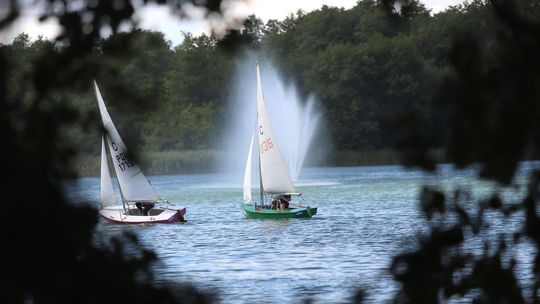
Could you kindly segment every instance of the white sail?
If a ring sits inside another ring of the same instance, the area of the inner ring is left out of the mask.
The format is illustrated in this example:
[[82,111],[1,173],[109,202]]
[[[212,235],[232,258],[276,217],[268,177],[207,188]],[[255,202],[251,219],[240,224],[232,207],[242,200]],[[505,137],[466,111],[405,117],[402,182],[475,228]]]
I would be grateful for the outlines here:
[[260,165],[260,171],[264,192],[269,193],[296,193],[288,170],[284,162],[277,142],[275,139],[265,105],[259,69],[259,65],[257,63],[257,105],[258,113],[257,117],[258,125],[258,134]]
[[248,203],[251,202],[252,198],[252,180],[251,182],[252,177],[251,173],[252,169],[252,154],[254,138],[254,133],[253,133],[250,145],[248,156],[247,158],[245,171],[244,180],[243,197],[244,203]]
[[116,202],[116,198],[114,192],[110,175],[107,158],[105,147],[104,135],[102,138],[101,165],[101,199],[102,207],[114,204]]
[[154,201],[159,199],[159,197],[137,164],[131,160],[127,147],[123,142],[106,108],[98,87],[94,80],[95,91],[104,127],[107,133],[107,140],[113,164],[120,186],[121,191],[124,198],[129,201]]

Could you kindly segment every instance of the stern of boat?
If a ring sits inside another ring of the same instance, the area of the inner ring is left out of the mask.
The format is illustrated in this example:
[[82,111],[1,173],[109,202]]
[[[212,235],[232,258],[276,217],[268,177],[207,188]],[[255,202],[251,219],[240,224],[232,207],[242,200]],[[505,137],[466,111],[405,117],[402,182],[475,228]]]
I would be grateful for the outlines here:
[[184,216],[186,213],[186,207],[181,207],[181,209],[178,209],[174,217],[176,218],[171,222],[186,222]]

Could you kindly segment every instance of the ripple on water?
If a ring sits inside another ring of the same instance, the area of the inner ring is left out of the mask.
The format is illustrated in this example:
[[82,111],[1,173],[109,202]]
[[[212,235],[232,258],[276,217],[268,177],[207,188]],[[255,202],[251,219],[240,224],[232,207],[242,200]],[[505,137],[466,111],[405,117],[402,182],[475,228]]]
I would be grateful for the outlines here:
[[[239,208],[242,194],[241,184],[231,185],[227,176],[220,174],[178,175],[151,177],[151,181],[162,197],[187,207],[187,223],[168,225],[111,225],[101,222],[97,231],[108,237],[125,232],[135,232],[144,246],[155,250],[161,261],[154,266],[157,280],[161,282],[191,282],[204,290],[217,290],[223,303],[297,303],[306,298],[314,299],[318,303],[347,303],[358,287],[365,288],[370,302],[382,302],[390,300],[397,287],[387,271],[393,255],[415,244],[410,240],[426,226],[419,216],[417,198],[421,185],[430,178],[419,172],[407,171],[395,166],[381,167],[331,168],[311,168],[303,172],[301,177],[307,181],[299,186],[307,203],[319,207],[318,213],[313,219],[294,219],[282,221],[246,220]],[[99,195],[99,179],[86,178],[66,186],[69,194],[77,201],[94,201],[97,208]],[[526,269],[534,256],[530,245],[523,244],[519,251],[517,269]],[[493,232],[504,231],[503,219],[493,217]],[[466,183],[469,177],[464,174],[456,177],[457,182]],[[450,173],[438,178],[452,180]],[[481,253],[481,247],[472,249]],[[518,218],[510,220],[518,224]]]

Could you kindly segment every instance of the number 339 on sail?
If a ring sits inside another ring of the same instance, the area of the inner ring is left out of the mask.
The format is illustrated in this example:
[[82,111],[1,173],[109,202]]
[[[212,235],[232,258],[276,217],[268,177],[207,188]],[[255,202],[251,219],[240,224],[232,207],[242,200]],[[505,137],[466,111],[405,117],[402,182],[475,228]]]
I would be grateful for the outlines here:
[[265,141],[260,144],[260,154],[263,154],[270,149],[272,149],[274,146],[270,138],[267,138]]

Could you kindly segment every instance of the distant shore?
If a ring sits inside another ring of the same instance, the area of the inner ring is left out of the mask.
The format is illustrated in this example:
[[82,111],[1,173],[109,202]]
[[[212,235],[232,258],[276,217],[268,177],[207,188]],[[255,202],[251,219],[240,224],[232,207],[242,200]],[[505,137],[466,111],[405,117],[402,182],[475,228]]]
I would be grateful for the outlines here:
[[[147,175],[177,174],[188,173],[200,173],[215,172],[217,160],[223,159],[226,152],[217,150],[189,150],[187,151],[141,152],[138,158],[138,162]],[[328,154],[325,158],[306,163],[304,167],[325,166],[356,166],[379,165],[391,165],[400,164],[399,154],[395,151],[390,149],[383,149],[379,150],[355,151],[354,150],[336,151]],[[80,176],[98,176],[100,171],[100,160],[98,155],[81,155],[75,163],[75,172]]]

